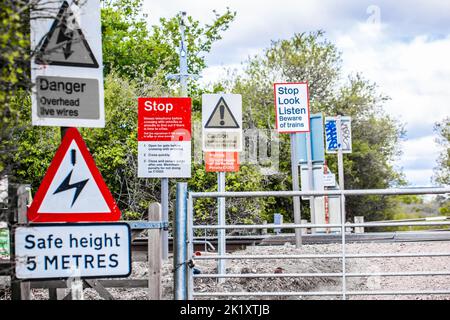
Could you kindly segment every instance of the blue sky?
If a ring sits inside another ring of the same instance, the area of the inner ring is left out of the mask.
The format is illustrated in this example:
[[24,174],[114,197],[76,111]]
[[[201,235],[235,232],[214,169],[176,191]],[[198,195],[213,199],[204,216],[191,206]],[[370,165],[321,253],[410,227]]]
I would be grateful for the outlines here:
[[215,44],[207,58],[208,67],[203,74],[202,82],[214,81],[224,73],[223,68],[240,68],[240,64],[252,55],[257,54],[270,45],[270,41],[290,37],[297,32],[306,32],[322,29],[342,53],[343,65],[343,75],[360,72],[368,79],[377,83],[380,92],[391,97],[384,107],[385,111],[405,124],[407,132],[405,140],[401,142],[402,155],[395,165],[402,169],[410,184],[416,186],[429,186],[439,150],[433,131],[433,124],[450,115],[450,64],[448,60],[450,56],[450,1],[435,0],[417,1],[374,1],[354,0],[344,1],[318,0],[288,1],[224,0],[165,0],[165,1],[144,1],[144,13],[148,14],[149,24],[157,24],[160,17],[170,17],[182,10],[204,23],[211,22],[214,16],[212,9],[222,13],[228,7],[237,13],[236,19],[220,41]]

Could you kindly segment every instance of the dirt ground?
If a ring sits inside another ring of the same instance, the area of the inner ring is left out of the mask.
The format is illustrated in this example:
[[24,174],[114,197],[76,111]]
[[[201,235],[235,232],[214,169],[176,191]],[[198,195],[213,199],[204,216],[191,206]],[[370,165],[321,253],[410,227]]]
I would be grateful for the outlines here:
[[[218,284],[216,279],[204,278],[195,278],[195,292],[221,292],[300,291],[340,291],[342,287],[341,278],[328,278],[316,277],[314,278],[241,278],[227,279],[222,283]],[[235,260],[227,260],[227,273],[307,273],[322,272],[335,273],[341,271],[341,259],[326,259],[273,259],[261,260],[257,259]],[[450,257],[417,257],[413,258],[389,258],[347,259],[347,271],[352,273],[371,272],[395,272],[440,271],[450,272]],[[361,278],[347,278],[347,290],[351,291],[432,290],[450,290],[450,276],[412,276],[384,277],[372,276]],[[391,253],[450,252],[450,242],[430,242],[414,243],[379,243],[347,244],[346,249],[347,253]],[[266,255],[285,254],[322,254],[339,253],[341,249],[341,244],[311,245],[305,245],[297,250],[293,245],[286,244],[282,246],[257,246],[249,247],[245,250],[235,251],[233,255],[247,255],[262,254]],[[172,261],[168,260],[163,266],[162,273],[162,291],[163,299],[173,299],[173,271]],[[109,289],[115,298],[135,300],[147,299],[147,293],[145,289]],[[450,295],[371,296],[348,296],[348,299],[443,299],[450,300]],[[135,279],[145,279],[147,275],[146,262],[133,262],[133,272],[130,278]],[[196,265],[203,274],[216,272],[216,260],[197,260]],[[0,277],[0,299],[9,299],[9,284],[6,277]],[[342,299],[339,297],[291,297],[278,297],[274,296],[266,299]],[[33,290],[34,299],[48,299],[48,290]],[[101,299],[95,291],[88,289],[84,291],[85,299]],[[262,299],[250,296],[245,299]],[[234,296],[233,299],[240,299],[243,297]],[[214,300],[219,297],[207,297]]]

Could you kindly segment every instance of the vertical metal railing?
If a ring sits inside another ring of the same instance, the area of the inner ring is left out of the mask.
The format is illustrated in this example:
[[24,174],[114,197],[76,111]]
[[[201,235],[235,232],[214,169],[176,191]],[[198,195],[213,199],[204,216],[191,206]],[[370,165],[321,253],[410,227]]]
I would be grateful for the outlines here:
[[[182,224],[183,218],[179,216],[185,213],[185,241],[175,240],[175,246],[184,246],[185,249],[175,248],[177,263],[184,265],[178,272],[184,272],[184,277],[176,273],[175,278],[175,289],[181,293],[175,296],[182,299],[193,299],[197,297],[206,297],[217,296],[224,297],[293,296],[303,297],[314,296],[339,296],[345,300],[348,296],[377,295],[423,295],[450,294],[450,289],[428,290],[415,290],[403,291],[399,290],[369,291],[349,291],[347,287],[347,278],[377,276],[387,277],[416,276],[450,276],[450,272],[446,271],[414,272],[401,272],[353,273],[347,272],[346,259],[413,257],[450,257],[450,252],[414,253],[389,253],[383,254],[373,253],[355,254],[346,252],[346,234],[347,228],[362,227],[368,228],[379,227],[422,226],[450,226],[450,221],[400,222],[383,222],[345,223],[345,210],[341,210],[341,221],[337,224],[289,224],[279,225],[271,224],[249,225],[194,225],[194,202],[196,198],[215,198],[238,197],[242,198],[257,197],[281,197],[337,195],[341,197],[341,206],[345,206],[344,197],[362,195],[397,195],[446,194],[450,193],[450,188],[385,189],[367,190],[337,190],[302,192],[298,191],[230,192],[193,192],[187,193],[187,185],[183,186],[177,187],[177,210],[176,217],[181,219],[176,225]],[[270,229],[274,228],[291,229],[322,228],[337,228],[341,229],[341,252],[337,254],[266,255],[248,255],[220,254],[195,257],[196,260],[213,260],[274,259],[340,259],[343,263],[341,272],[290,273],[226,274],[216,274],[206,273],[194,275],[192,267],[188,267],[188,261],[194,258],[193,245],[195,229],[214,230],[251,229]],[[194,292],[195,278],[213,278],[217,279],[236,278],[279,278],[282,277],[319,277],[342,278],[342,287],[341,291],[265,292]],[[175,234],[180,233],[182,228],[177,228]],[[184,200],[178,198],[184,196]]]
[[346,301],[346,246],[346,228],[345,224],[346,220],[345,207],[345,199],[343,194],[342,193],[340,197],[341,217],[341,241],[342,250],[341,248],[342,254],[342,299]]
[[[188,248],[186,260],[193,259],[194,251],[194,238],[193,217],[194,207],[193,198],[190,193],[188,197],[187,216],[187,240]],[[193,268],[189,267],[186,269],[187,275],[187,300],[193,300],[194,281],[193,276]]]
[[177,183],[176,196],[176,205],[174,229],[174,300],[186,300],[188,295],[187,290],[187,285],[186,276],[188,275],[187,260],[187,200],[188,196],[187,187],[187,183]]

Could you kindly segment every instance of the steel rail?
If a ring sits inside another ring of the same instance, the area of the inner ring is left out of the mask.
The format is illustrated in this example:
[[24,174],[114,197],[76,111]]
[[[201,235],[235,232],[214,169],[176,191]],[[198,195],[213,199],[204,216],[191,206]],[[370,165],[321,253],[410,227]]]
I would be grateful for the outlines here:
[[450,188],[445,187],[443,188],[404,188],[382,189],[360,190],[361,189],[349,190],[338,190],[316,191],[268,191],[236,192],[190,192],[189,194],[194,198],[216,198],[223,197],[227,198],[234,197],[234,198],[239,197],[243,198],[252,197],[275,197],[314,196],[339,196],[343,195],[345,196],[368,195],[410,195],[433,194],[441,194],[450,193]]
[[[196,225],[191,227],[194,229],[206,229],[210,230],[223,229],[261,229],[278,228],[283,229],[306,228],[341,228],[342,224],[283,224],[279,225],[273,224],[257,224],[253,225]],[[369,222],[363,223],[344,223],[345,228],[358,227],[388,227],[411,226],[439,226],[450,225],[450,221],[442,222],[444,221],[427,221],[425,222],[400,222],[396,223],[392,222],[388,223],[373,223]]]
[[[199,297],[218,296],[282,296],[341,296],[343,292],[337,291],[319,291],[315,292],[313,291],[311,292],[194,292],[193,296]],[[445,295],[450,294],[450,290],[428,290],[418,291],[413,290],[409,291],[347,291],[346,294],[354,296],[375,295]]]
[[[343,273],[322,273],[319,272],[315,273],[262,273],[230,274],[200,274],[194,275],[194,278],[284,278],[307,277],[318,277],[322,278],[335,277],[342,277]],[[367,273],[346,273],[346,277],[363,277],[361,278],[370,277],[391,277],[414,276],[446,276],[450,275],[450,272],[431,271],[429,272],[389,272]]]
[[[328,258],[342,258],[342,254],[305,254],[303,255],[224,255],[220,256],[218,255],[196,256],[194,260],[228,259],[235,260],[244,259],[305,259]],[[346,254],[346,258],[395,258],[402,257],[406,258],[411,257],[450,257],[450,252],[437,252],[435,253],[399,253],[385,254],[381,253],[359,254]]]

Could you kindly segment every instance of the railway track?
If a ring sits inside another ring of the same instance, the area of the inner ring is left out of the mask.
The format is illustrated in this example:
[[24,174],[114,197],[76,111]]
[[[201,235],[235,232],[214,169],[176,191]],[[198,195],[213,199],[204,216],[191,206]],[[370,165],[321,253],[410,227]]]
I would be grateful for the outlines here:
[[[346,243],[404,242],[444,241],[450,241],[450,230],[434,230],[436,231],[413,232],[408,231],[402,232],[382,232],[376,233],[346,234]],[[248,246],[263,245],[283,245],[287,243],[295,244],[295,234],[284,234],[282,235],[270,235],[264,236],[260,235],[248,236],[233,236],[227,237],[226,244],[227,251],[231,252],[236,250],[243,249]],[[309,234],[302,237],[302,243],[306,245],[320,244],[339,243],[342,241],[340,234]],[[206,247],[210,251],[214,251],[217,246],[217,237],[197,237],[194,244],[194,249],[204,251]],[[132,242],[133,251],[147,251],[147,238],[137,238]],[[172,251],[172,238],[169,238],[169,251]]]
[[[346,234],[346,243],[370,243],[415,242],[442,241],[450,241],[450,230],[437,230],[433,231],[413,232],[408,231],[402,232],[387,232],[373,233],[351,234]],[[226,248],[228,252],[244,249],[248,246],[264,246],[283,245],[287,243],[295,244],[295,234],[284,234],[282,235],[275,235],[233,236],[227,237],[227,244]],[[302,243],[306,245],[320,244],[341,243],[341,234],[309,234],[302,237]],[[145,261],[148,249],[148,242],[147,238],[135,238],[132,243],[133,260],[138,261]],[[194,246],[194,250],[203,251],[207,250],[214,252],[217,247],[217,237],[197,237]],[[0,276],[4,276],[9,275],[10,265],[9,260],[0,260]],[[169,251],[173,252],[172,240],[174,239],[169,238]]]

